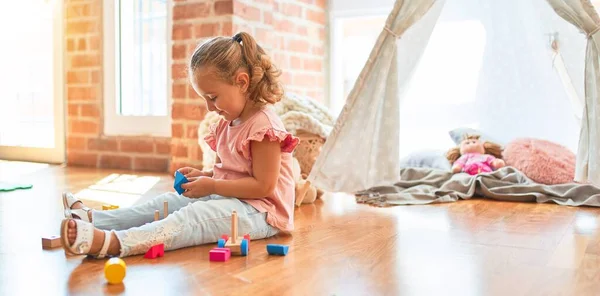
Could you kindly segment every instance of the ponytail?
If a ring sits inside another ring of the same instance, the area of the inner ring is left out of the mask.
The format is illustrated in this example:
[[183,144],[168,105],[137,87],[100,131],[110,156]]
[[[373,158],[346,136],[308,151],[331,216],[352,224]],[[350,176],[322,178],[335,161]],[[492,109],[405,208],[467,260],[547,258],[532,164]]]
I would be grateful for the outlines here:
[[262,48],[258,45],[250,34],[243,32],[233,35],[233,40],[241,44],[242,56],[248,68],[250,79],[250,84],[248,90],[250,98],[260,103],[268,103],[272,104],[280,101],[283,95],[283,88],[279,82],[279,78],[281,72],[271,61]]

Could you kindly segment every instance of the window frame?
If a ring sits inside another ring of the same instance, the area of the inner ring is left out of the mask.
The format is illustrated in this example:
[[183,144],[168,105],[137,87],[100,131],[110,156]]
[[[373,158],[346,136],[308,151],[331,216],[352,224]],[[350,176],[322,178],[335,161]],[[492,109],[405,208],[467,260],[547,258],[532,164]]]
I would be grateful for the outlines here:
[[25,161],[58,164],[64,163],[66,159],[66,104],[67,100],[65,96],[66,81],[65,72],[66,51],[65,30],[64,30],[66,23],[64,16],[65,3],[61,1],[55,1],[48,5],[53,5],[53,11],[54,19],[52,22],[53,30],[53,68],[52,72],[53,78],[53,99],[54,143],[54,147],[39,147],[17,146],[4,146],[0,145],[0,153],[2,160]]
[[115,23],[116,17],[116,8],[120,1],[110,0],[103,0],[103,48],[104,58],[103,65],[104,121],[104,134],[112,136],[134,136],[144,135],[164,137],[171,137],[171,122],[172,82],[171,72],[172,56],[172,0],[167,0],[167,50],[167,62],[166,81],[167,85],[165,94],[167,107],[167,115],[163,116],[144,116],[122,115],[117,112],[116,107],[117,101],[116,90],[120,87],[119,82],[119,75],[116,71],[119,60],[116,55],[115,43],[115,39],[117,27]]
[[347,98],[344,97],[344,75],[342,72],[343,61],[341,55],[337,54],[343,49],[341,45],[342,41],[342,22],[349,18],[356,18],[382,16],[388,16],[394,5],[394,1],[388,0],[374,0],[370,1],[346,0],[332,0],[329,12],[329,34],[330,38],[329,55],[329,65],[330,69],[329,82],[329,97],[327,104],[334,114],[340,113],[344,106]]

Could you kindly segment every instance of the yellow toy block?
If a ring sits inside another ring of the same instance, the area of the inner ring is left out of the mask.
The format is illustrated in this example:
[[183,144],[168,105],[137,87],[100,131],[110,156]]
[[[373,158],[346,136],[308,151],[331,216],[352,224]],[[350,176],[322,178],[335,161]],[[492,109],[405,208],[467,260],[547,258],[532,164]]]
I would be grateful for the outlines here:
[[102,210],[108,210],[117,209],[120,207],[117,205],[113,205],[106,204],[102,205]]
[[122,259],[118,258],[110,258],[105,264],[104,271],[105,277],[109,284],[118,284],[122,283],[123,279],[125,278],[126,272],[126,264]]

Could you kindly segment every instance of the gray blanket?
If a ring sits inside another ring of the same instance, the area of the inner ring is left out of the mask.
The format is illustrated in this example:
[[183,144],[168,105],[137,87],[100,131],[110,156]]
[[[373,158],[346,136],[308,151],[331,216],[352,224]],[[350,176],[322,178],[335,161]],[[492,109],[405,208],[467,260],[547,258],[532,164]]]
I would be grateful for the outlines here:
[[452,202],[462,199],[469,199],[475,197],[480,197],[506,201],[527,202],[535,202],[542,203],[551,201],[560,205],[577,206],[600,206],[600,188],[587,184],[574,183],[555,185],[546,185],[537,183],[531,180],[518,170],[511,166],[502,168],[491,173],[484,173],[473,176],[464,173],[456,174],[446,171],[428,168],[402,168],[400,176],[400,180],[392,186],[385,186],[375,187],[356,193],[357,202],[383,206],[415,204],[425,204],[437,202]]

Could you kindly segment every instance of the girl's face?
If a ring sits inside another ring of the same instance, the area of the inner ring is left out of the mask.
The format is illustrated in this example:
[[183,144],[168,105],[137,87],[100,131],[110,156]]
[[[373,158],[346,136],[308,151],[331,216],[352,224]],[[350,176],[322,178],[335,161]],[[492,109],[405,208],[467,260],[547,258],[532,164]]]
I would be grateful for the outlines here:
[[208,111],[215,111],[227,121],[232,121],[240,117],[244,109],[247,100],[245,95],[249,84],[249,78],[248,74],[242,71],[238,71],[234,76],[233,85],[219,78],[213,68],[201,67],[194,72],[192,81],[192,85],[197,94],[205,100]]

